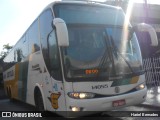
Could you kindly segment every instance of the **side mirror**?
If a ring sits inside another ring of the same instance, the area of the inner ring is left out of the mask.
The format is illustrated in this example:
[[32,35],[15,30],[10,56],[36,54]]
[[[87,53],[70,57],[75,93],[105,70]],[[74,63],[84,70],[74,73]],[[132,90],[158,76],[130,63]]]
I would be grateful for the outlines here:
[[69,46],[69,42],[68,33],[67,27],[64,21],[65,20],[63,20],[60,18],[57,18],[53,19],[53,24],[56,28],[56,32],[58,41],[58,45],[60,46],[64,46],[65,47]]
[[133,27],[134,31],[147,32],[149,33],[151,40],[151,46],[158,46],[158,40],[157,35],[155,30],[151,25],[143,23],[141,23]]

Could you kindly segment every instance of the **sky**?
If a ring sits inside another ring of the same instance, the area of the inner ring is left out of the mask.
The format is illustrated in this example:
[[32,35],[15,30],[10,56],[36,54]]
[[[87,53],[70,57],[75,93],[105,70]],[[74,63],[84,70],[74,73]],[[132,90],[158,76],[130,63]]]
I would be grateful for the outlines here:
[[0,52],[2,49],[4,44],[14,45],[27,29],[31,24],[34,20],[46,6],[50,3],[54,1],[55,0],[0,0]]
[[[1,53],[4,44],[15,45],[16,43],[27,29],[31,24],[34,20],[48,4],[56,0],[0,0],[0,51]],[[160,0],[147,0],[150,2],[160,2]],[[98,0],[100,1],[102,0]]]

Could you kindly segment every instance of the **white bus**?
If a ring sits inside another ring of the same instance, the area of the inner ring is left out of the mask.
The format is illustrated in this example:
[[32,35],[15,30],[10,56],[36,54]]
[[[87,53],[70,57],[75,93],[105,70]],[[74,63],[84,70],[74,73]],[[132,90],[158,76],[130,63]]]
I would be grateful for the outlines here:
[[[92,112],[99,112],[116,109],[132,105],[138,104],[144,101],[146,97],[147,89],[145,85],[145,81],[144,72],[142,68],[142,61],[141,54],[137,38],[133,30],[148,30],[151,36],[153,46],[157,44],[157,39],[154,31],[150,26],[143,24],[133,27],[129,24],[125,23],[125,15],[121,8],[114,7],[97,3],[84,2],[78,2],[60,1],[58,2],[54,2],[47,6],[27,30],[9,53],[4,60],[4,70],[3,74],[5,90],[10,99],[16,99],[27,103],[36,106],[37,109],[41,111],[47,110],[48,111],[52,111],[63,116],[72,116],[72,113],[76,112],[79,117],[81,114],[88,114]],[[82,112],[84,111],[92,111],[90,112]]]

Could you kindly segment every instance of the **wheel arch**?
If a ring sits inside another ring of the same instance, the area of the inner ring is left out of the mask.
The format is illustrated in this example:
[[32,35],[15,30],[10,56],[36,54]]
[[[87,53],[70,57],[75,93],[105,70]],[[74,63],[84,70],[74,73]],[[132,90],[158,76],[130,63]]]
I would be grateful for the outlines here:
[[[37,91],[41,91],[40,92],[42,96],[44,108],[45,111],[46,109],[46,105],[44,93],[42,87],[43,86],[37,83],[36,84],[34,90],[34,103],[35,101],[35,95]],[[35,104],[36,106],[36,103]]]

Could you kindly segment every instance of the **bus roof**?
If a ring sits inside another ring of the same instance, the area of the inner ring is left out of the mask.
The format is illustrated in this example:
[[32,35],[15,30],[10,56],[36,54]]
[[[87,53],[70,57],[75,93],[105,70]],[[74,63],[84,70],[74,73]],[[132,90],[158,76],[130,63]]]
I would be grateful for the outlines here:
[[52,2],[45,7],[42,11],[42,12],[49,8],[52,8],[54,6],[52,5],[59,4],[75,4],[79,5],[77,4],[82,5],[92,5],[99,6],[103,6],[114,9],[121,9],[121,7],[111,6],[113,5],[108,5],[105,3],[100,2],[96,1],[86,1],[88,0],[84,1],[79,1],[81,0],[77,1],[79,0],[73,1],[75,0],[71,1],[68,0],[64,1],[57,1],[59,0]]

